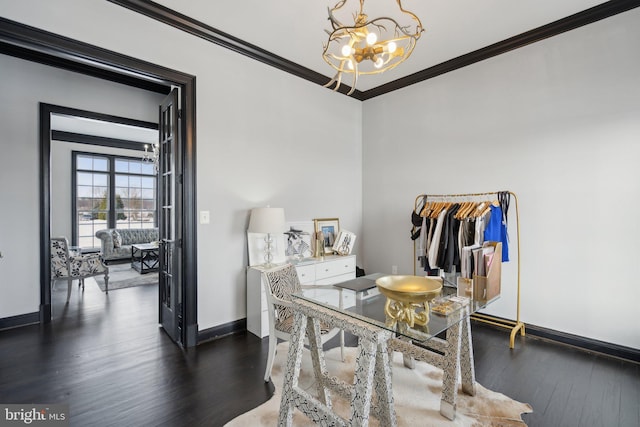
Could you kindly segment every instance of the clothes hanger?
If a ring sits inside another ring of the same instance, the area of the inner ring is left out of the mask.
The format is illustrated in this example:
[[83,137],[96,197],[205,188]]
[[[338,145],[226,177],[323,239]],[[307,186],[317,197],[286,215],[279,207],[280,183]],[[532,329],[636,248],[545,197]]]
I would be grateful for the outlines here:
[[464,215],[464,219],[472,218],[471,217],[471,216],[477,207],[478,203],[474,201],[471,201],[468,208],[465,212]]
[[464,219],[465,212],[467,211],[469,207],[471,202],[467,201],[465,201],[460,203],[460,207],[455,216],[456,219],[460,220]]
[[485,209],[486,203],[485,201],[481,202],[480,203],[472,213],[472,216],[475,218],[482,216],[481,213]]

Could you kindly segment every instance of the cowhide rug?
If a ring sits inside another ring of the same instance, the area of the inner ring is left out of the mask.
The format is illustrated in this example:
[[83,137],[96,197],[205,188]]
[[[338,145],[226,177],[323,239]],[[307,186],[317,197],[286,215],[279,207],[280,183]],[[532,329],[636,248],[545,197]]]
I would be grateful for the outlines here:
[[[502,394],[494,392],[476,384],[476,396],[469,396],[459,390],[457,404],[457,414],[455,420],[451,421],[443,417],[439,412],[443,371],[423,362],[417,362],[414,371],[404,367],[401,353],[394,353],[392,370],[394,402],[398,426],[415,426],[444,427],[457,426],[474,427],[479,426],[502,427],[527,426],[521,419],[521,414],[533,412],[531,406],[514,400]],[[275,386],[275,392],[270,400],[258,407],[237,417],[225,426],[229,427],[238,427],[277,426],[283,379],[283,368],[286,364],[288,342],[282,342],[278,346],[272,373],[272,380]],[[340,348],[334,348],[324,354],[329,373],[352,384],[357,348],[345,348],[345,362],[340,362]],[[308,352],[305,348],[299,383],[300,387],[315,396],[315,390],[310,357]],[[331,396],[334,410],[346,420],[349,416],[349,403],[333,392]],[[314,426],[309,419],[296,409],[294,413],[294,426]],[[380,426],[378,420],[371,416],[369,426]]]

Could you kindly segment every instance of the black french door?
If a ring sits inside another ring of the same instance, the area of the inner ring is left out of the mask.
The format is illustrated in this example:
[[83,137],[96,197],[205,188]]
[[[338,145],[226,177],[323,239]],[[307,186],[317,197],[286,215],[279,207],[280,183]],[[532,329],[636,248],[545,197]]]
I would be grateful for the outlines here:
[[181,158],[182,146],[181,129],[179,117],[178,90],[174,88],[161,104],[159,114],[159,151],[160,155],[158,183],[159,237],[160,244],[159,287],[159,323],[174,342],[184,346],[184,310],[182,290],[182,274],[180,270],[182,263],[178,262],[182,256],[182,205],[182,165]]

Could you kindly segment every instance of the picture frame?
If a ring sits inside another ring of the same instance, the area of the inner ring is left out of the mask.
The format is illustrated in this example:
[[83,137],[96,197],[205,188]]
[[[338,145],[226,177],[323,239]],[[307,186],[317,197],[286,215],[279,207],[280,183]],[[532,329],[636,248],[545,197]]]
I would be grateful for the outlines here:
[[286,258],[290,260],[298,260],[313,257],[314,251],[314,242],[315,238],[314,223],[313,221],[294,221],[286,223],[286,230],[284,233],[284,248]]
[[353,249],[355,243],[356,237],[355,233],[345,230],[340,230],[332,248],[334,253],[341,255],[350,255]]
[[315,233],[317,234],[321,232],[323,233],[324,243],[324,254],[333,254],[333,246],[340,230],[339,222],[339,218],[319,218],[314,220],[314,225]]
[[[264,264],[264,250],[266,245],[265,240],[266,234],[262,233],[255,233],[247,232],[249,266],[259,266]],[[286,262],[285,252],[284,247],[285,247],[284,236],[283,234],[272,234],[272,253],[273,257],[272,264],[278,264]]]

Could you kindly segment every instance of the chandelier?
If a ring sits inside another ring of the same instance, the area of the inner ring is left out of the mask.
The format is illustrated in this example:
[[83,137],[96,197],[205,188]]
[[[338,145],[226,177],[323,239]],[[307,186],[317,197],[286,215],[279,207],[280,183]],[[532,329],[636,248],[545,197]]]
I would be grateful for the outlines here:
[[145,151],[142,158],[142,162],[147,163],[153,163],[155,172],[157,175],[159,168],[159,148],[158,143],[152,143],[151,146],[151,150],[149,150],[149,144],[145,144],[144,147]]
[[323,47],[323,59],[336,70],[336,74],[324,87],[330,87],[335,83],[333,90],[337,91],[341,83],[343,73],[353,73],[353,84],[347,95],[354,93],[359,75],[376,74],[392,69],[407,59],[411,54],[424,29],[418,17],[402,7],[401,0],[395,0],[399,9],[397,20],[390,17],[383,17],[370,19],[364,11],[364,0],[360,0],[360,5],[358,11],[352,14],[353,24],[345,25],[336,16],[349,0],[341,0],[332,8],[328,12],[332,30],[325,30],[329,35],[328,41]]

